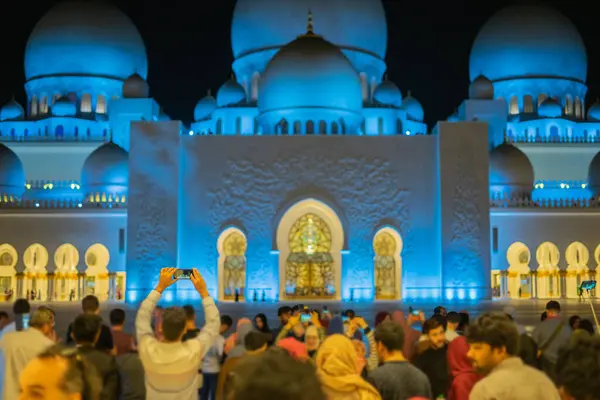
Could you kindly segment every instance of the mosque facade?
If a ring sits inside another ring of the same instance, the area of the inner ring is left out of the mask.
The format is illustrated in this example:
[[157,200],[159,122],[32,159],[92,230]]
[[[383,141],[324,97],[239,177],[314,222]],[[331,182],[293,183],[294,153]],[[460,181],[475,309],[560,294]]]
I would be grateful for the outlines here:
[[[500,11],[483,26],[471,48],[469,95],[447,119],[428,129],[420,101],[386,78],[387,24],[381,0],[340,1],[237,0],[232,22],[233,76],[216,91],[198,100],[190,127],[165,115],[146,82],[148,67],[144,42],[132,22],[119,9],[105,2],[60,2],[38,22],[27,43],[25,62],[27,105],[11,100],[0,111],[0,299],[25,296],[42,301],[71,301],[92,293],[102,300],[139,302],[156,281],[161,267],[197,268],[205,275],[211,294],[221,301],[245,301],[314,299],[382,301],[386,300],[577,297],[582,280],[596,279],[600,257],[600,239],[594,229],[600,218],[600,104],[586,105],[587,52],[576,27],[556,10],[540,6],[511,6]],[[189,282],[179,282],[166,301],[185,301],[195,296]]]

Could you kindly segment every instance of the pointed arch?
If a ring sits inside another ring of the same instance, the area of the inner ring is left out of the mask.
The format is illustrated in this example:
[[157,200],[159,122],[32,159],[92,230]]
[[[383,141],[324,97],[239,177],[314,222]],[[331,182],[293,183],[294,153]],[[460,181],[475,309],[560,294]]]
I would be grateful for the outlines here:
[[95,295],[102,301],[107,300],[109,289],[108,274],[109,272],[108,267],[110,260],[110,253],[107,247],[100,243],[95,243],[89,247],[85,253],[86,274],[84,291],[86,295]]
[[18,261],[18,253],[14,247],[8,243],[0,244],[0,296],[4,301],[8,301],[16,296],[13,295],[9,297],[6,294],[9,290],[15,293],[17,288],[16,279],[16,265]]
[[104,96],[100,94],[97,98],[96,111],[96,113],[101,114],[105,114],[107,111],[107,107],[106,100],[105,96]]
[[560,296],[560,290],[559,283],[560,279],[559,275],[560,269],[559,271],[560,252],[558,247],[552,242],[547,241],[540,244],[536,251],[536,260],[538,264],[536,271],[537,298],[555,298]]
[[80,109],[82,113],[88,113],[92,112],[92,99],[91,94],[88,93],[84,93],[81,98],[81,100]]
[[523,242],[515,242],[507,249],[507,260],[509,264],[508,270],[509,276],[508,288],[510,298],[516,298],[531,297],[531,271],[529,266],[531,259],[531,253],[528,247]]
[[221,301],[234,301],[238,292],[240,302],[245,298],[246,280],[246,261],[247,239],[245,234],[239,229],[235,227],[229,227],[222,232],[217,241],[217,250],[219,255],[218,262],[218,280],[219,284],[218,293],[218,299]]
[[374,277],[375,299],[398,300],[402,298],[402,259],[401,254],[403,247],[403,242],[400,234],[394,229],[390,227],[384,227],[377,231],[373,238],[374,261]]

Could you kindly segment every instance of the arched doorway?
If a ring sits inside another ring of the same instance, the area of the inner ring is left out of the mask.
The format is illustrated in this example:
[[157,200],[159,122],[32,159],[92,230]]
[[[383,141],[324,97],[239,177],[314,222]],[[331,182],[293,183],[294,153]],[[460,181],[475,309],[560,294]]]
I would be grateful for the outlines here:
[[56,266],[54,292],[55,300],[62,301],[71,301],[76,300],[77,293],[78,275],[77,267],[79,262],[79,253],[76,247],[68,242],[58,247],[54,255],[54,261]]
[[219,285],[218,296],[219,300],[234,301],[237,293],[241,302],[245,298],[246,280],[246,259],[247,241],[245,236],[238,228],[227,228],[219,237],[217,243],[217,247],[219,255],[218,266],[218,279]]
[[543,242],[538,248],[536,252],[536,258],[538,265],[536,277],[537,295],[538,298],[555,298],[560,297],[560,271],[558,266],[560,259],[560,252],[557,246],[551,242]]
[[18,260],[18,254],[15,248],[11,244],[4,244],[0,245],[0,298],[4,301],[10,301],[15,298],[16,286],[16,271],[15,267]]
[[85,254],[85,262],[87,267],[85,272],[86,276],[83,291],[85,295],[95,295],[100,301],[106,301],[109,296],[109,291],[108,266],[110,259],[110,254],[108,249],[103,244],[97,243],[89,247]]
[[277,232],[277,245],[279,250],[280,292],[282,299],[312,298],[319,299],[341,299],[341,252],[344,241],[344,235],[341,223],[335,212],[322,202],[312,199],[308,199],[295,204],[285,214],[281,220]]
[[24,291],[27,298],[31,300],[47,300],[47,291],[48,287],[47,280],[47,267],[49,256],[46,248],[43,245],[36,243],[29,246],[25,251],[23,256],[23,260],[25,267]]
[[589,274],[588,264],[590,255],[587,246],[580,242],[573,242],[565,249],[565,259],[567,263],[566,290],[566,296],[569,298],[578,298],[578,289],[583,281],[588,280]]
[[531,259],[531,254],[529,249],[523,242],[515,242],[507,249],[507,260],[509,264],[508,273],[509,273],[508,282],[508,292],[510,298],[531,298],[531,280],[529,263]]
[[390,299],[394,300],[401,299],[401,280],[402,262],[401,255],[403,243],[401,237],[396,230],[387,227],[378,231],[375,236],[373,241],[374,257],[374,269],[375,291],[376,299]]

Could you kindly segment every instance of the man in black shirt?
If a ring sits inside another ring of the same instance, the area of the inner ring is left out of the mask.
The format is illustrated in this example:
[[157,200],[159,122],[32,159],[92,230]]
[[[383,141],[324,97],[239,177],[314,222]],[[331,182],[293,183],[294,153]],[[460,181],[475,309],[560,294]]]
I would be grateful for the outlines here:
[[[98,350],[113,354],[115,353],[112,335],[110,328],[104,324],[101,324],[101,328],[100,335],[95,344],[95,348]],[[100,309],[100,304],[98,298],[92,295],[87,295],[82,301],[82,309],[84,314],[89,315],[99,315]],[[66,343],[70,345],[74,344],[74,340],[72,336],[72,323],[68,328],[67,332]]]
[[191,305],[184,305],[183,309],[186,315],[186,331],[183,337],[182,336],[182,341],[184,341],[195,338],[199,334],[200,330],[196,325],[196,315],[195,308]]
[[449,369],[447,363],[447,345],[444,326],[440,319],[435,316],[425,322],[423,326],[423,333],[427,336],[429,347],[413,359],[413,364],[422,371],[423,371],[428,378],[431,385],[434,400],[440,396],[446,396],[450,383]]

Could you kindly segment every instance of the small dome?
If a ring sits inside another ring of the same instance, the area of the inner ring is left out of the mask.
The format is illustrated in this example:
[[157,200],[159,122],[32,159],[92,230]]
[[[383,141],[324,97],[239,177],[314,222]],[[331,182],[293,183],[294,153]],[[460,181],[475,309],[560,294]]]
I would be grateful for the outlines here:
[[25,114],[22,106],[13,98],[0,109],[0,121],[15,120],[19,120],[24,119]]
[[516,146],[504,143],[493,149],[490,155],[489,180],[490,189],[491,191],[515,194],[530,194],[534,184],[534,173],[533,168],[527,156],[520,150]]
[[469,99],[490,100],[494,100],[494,88],[493,84],[489,79],[482,75],[479,75],[469,86]]
[[562,116],[562,108],[560,104],[556,100],[552,98],[546,98],[540,105],[538,109],[538,114],[540,117],[553,118],[557,118]]
[[588,120],[595,121],[600,121],[600,101],[597,100],[593,105],[589,108],[587,116]]
[[123,85],[122,93],[124,98],[128,98],[132,99],[137,98],[149,98],[149,85],[143,77],[136,73],[134,73],[126,79]]
[[81,181],[82,190],[84,194],[96,193],[117,194],[127,194],[128,186],[129,170],[128,155],[127,151],[112,142],[109,142],[99,147],[88,156],[84,164],[82,172]]
[[219,89],[217,93],[217,98],[216,100],[218,107],[224,107],[236,105],[240,104],[246,100],[246,94],[244,88],[237,82],[232,78],[223,84]]
[[21,161],[17,155],[13,151],[3,144],[0,144],[0,194],[12,195],[18,197],[22,195],[25,189],[25,172]]
[[298,38],[281,49],[273,58],[266,68],[259,91],[258,106],[261,114],[273,111],[296,110],[315,108],[331,110],[342,112],[360,113],[363,107],[361,82],[358,74],[350,62],[339,48],[319,36],[309,33]]
[[379,84],[376,88],[373,95],[374,102],[381,104],[400,108],[402,105],[402,95],[400,90],[397,85],[393,81],[386,80]]
[[77,107],[76,103],[65,96],[62,96],[54,102],[51,108],[52,115],[62,117],[71,117],[77,115]]
[[198,101],[194,110],[194,120],[199,121],[210,117],[217,107],[217,103],[215,98],[211,95],[210,90],[205,97]]
[[420,122],[423,122],[424,118],[424,111],[422,106],[418,100],[411,95],[409,90],[407,97],[405,97],[403,101],[402,106],[406,112],[409,119]]

